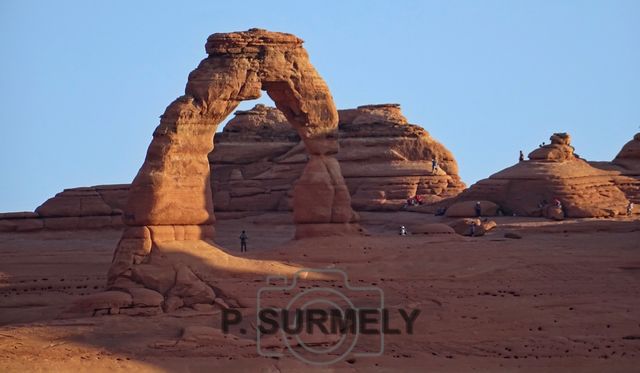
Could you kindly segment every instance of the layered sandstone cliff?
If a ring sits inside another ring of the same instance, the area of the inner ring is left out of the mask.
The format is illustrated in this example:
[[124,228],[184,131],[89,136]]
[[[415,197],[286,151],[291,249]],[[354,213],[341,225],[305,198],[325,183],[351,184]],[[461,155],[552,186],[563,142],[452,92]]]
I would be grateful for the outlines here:
[[[458,175],[457,165],[452,153],[435,140],[423,128],[408,123],[397,104],[359,106],[355,109],[339,110],[339,138],[340,150],[336,156],[352,198],[352,206],[357,210],[397,210],[405,203],[406,199],[415,195],[426,195],[431,202],[457,194],[465,188]],[[266,211],[291,209],[292,183],[300,176],[307,157],[299,138],[287,123],[286,119],[277,109],[257,104],[252,110],[238,111],[235,116],[215,138],[215,149],[209,156],[212,172],[212,187],[214,191],[214,204],[217,211]],[[432,172],[432,158],[437,158],[439,166],[436,172]]]
[[552,212],[545,208],[557,198],[562,204],[563,216],[576,218],[593,217],[605,217],[624,214],[629,201],[616,183],[614,173],[594,167],[584,160],[576,156],[570,142],[570,136],[564,133],[551,135],[551,144],[536,149],[529,154],[529,160],[520,162],[489,177],[476,183],[451,202],[474,200],[487,200],[498,204],[505,213],[523,216],[549,216]]
[[[450,153],[427,135],[418,142],[415,137],[393,138],[391,130],[402,134],[412,130],[425,131],[408,124],[396,105],[371,105],[355,109],[339,110],[341,142],[368,144],[359,148],[343,146],[339,156],[343,169],[349,172],[346,181],[352,194],[352,205],[359,209],[396,209],[407,195],[432,193],[431,201],[458,193],[463,186],[455,172],[457,168],[455,161],[447,162]],[[567,204],[569,217],[607,216],[613,213],[612,205],[619,214],[624,203],[612,184],[625,194],[628,200],[640,206],[640,133],[627,143],[611,162],[595,161],[586,162],[575,157],[570,142],[557,135],[550,145],[533,150],[528,161],[519,163],[473,185],[457,198],[444,200],[441,205],[448,206],[460,201],[490,200],[500,204],[505,213],[537,216],[545,213],[538,204],[567,194],[566,189],[575,188],[575,193],[590,192],[576,202]],[[261,211],[290,209],[291,185],[301,171],[301,164],[304,154],[290,152],[299,142],[299,138],[279,111],[261,104],[250,110],[238,112],[223,132],[216,135],[216,150],[209,155],[212,170],[221,176],[213,182],[218,211]],[[0,213],[0,231],[27,231],[43,229],[88,229],[123,226],[121,214],[129,191],[129,184],[120,184],[67,189],[46,201],[33,212]],[[442,161],[442,168],[453,174],[413,176],[411,163],[395,160],[398,149],[421,159],[419,170],[430,169],[430,157],[420,148],[426,143]],[[419,182],[430,177],[434,185],[438,179],[448,181],[440,194],[438,188],[427,189]],[[347,154],[360,154],[361,163],[345,167],[349,162]],[[369,173],[369,177],[358,177],[353,174],[375,168],[380,175]],[[245,179],[254,169],[262,176]],[[613,196],[619,201],[611,205],[607,196]],[[438,210],[435,206],[423,210],[430,212]],[[575,211],[573,205],[588,206]],[[369,162],[386,157],[387,161]],[[588,203],[594,195],[596,204]]]
[[122,220],[122,212],[127,200],[130,184],[116,184],[114,185],[103,185],[66,189],[42,204],[33,212],[5,213],[0,214],[0,231],[28,231],[44,229],[59,230],[91,229],[106,228],[120,228],[124,226]]

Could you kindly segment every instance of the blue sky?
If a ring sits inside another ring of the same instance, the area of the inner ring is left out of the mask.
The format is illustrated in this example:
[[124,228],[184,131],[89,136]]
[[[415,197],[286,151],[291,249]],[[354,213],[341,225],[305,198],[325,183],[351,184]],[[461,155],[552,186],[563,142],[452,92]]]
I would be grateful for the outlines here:
[[[313,63],[327,82],[339,108],[375,103],[398,102],[411,122],[420,124],[453,152],[458,161],[462,178],[470,184],[516,162],[519,150],[530,151],[554,132],[571,132],[578,154],[591,160],[610,160],[640,127],[640,1],[272,1],[204,2],[148,1],[48,1],[1,0],[0,5],[0,123],[4,129],[0,145],[0,211],[31,210],[64,188],[131,181],[142,163],[152,132],[166,106],[184,91],[187,75],[205,57],[204,42],[210,33],[243,30],[254,27],[293,33],[303,38]],[[256,102],[246,102],[240,108],[249,108]]]

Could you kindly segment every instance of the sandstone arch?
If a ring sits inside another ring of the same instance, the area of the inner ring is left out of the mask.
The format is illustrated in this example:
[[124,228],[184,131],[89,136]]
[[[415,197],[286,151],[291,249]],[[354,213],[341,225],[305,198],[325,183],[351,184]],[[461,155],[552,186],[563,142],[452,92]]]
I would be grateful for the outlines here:
[[310,158],[294,189],[294,219],[297,237],[319,234],[352,232],[357,216],[351,208],[349,193],[334,155],[338,150],[337,134],[338,115],[328,87],[311,64],[300,39],[293,35],[256,29],[243,32],[213,34],[208,38],[205,48],[208,55],[189,76],[184,95],[172,102],[166,109],[155,131],[144,162],[132,184],[123,219],[128,226],[116,250],[109,276],[110,280],[127,271],[132,265],[141,262],[154,243],[177,240],[204,239],[214,237],[214,209],[210,185],[210,169],[207,155],[213,150],[213,138],[219,123],[233,111],[241,101],[255,99],[265,90],[302,138]]

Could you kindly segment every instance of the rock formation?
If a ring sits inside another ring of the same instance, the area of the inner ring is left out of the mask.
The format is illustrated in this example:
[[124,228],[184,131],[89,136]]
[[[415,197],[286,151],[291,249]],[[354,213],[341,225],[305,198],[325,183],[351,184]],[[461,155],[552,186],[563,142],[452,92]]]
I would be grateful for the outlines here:
[[614,159],[612,163],[620,167],[625,170],[628,174],[633,175],[640,175],[640,133],[636,133],[632,140],[626,143],[621,150]]
[[185,93],[168,106],[155,132],[144,163],[132,184],[124,218],[126,224],[133,227],[146,227],[155,236],[162,236],[166,239],[205,238],[213,234],[213,201],[210,190],[210,173],[207,155],[213,149],[213,137],[218,125],[241,101],[260,97],[261,89],[266,91],[301,137],[309,158],[301,177],[294,186],[294,219],[299,237],[320,228],[349,230],[356,217],[350,206],[350,197],[334,155],[339,150],[336,136],[337,112],[327,86],[310,63],[300,39],[292,35],[253,29],[245,32],[210,35],[206,44],[207,57],[189,76]]
[[486,219],[483,220],[474,218],[463,218],[450,222],[449,225],[454,231],[456,233],[460,235],[476,237],[483,236],[492,229],[496,228],[497,224],[495,221]]
[[636,133],[632,140],[626,143],[617,155],[612,162],[589,162],[592,166],[609,171],[613,174],[614,183],[623,191],[628,199],[636,204],[640,204],[640,133]]
[[[351,194],[353,208],[357,210],[399,210],[408,198],[417,194],[428,196],[431,202],[458,194],[465,187],[459,178],[455,159],[447,149],[432,138],[423,128],[408,123],[397,104],[363,105],[355,109],[339,110],[339,136],[340,150],[336,156],[340,163],[345,180]],[[249,111],[238,111],[234,117],[215,138],[215,149],[209,156],[212,172],[212,183],[216,211],[267,211],[291,209],[292,184],[302,173],[307,158],[298,135],[287,125],[286,118],[279,110],[259,104]],[[432,174],[431,160],[436,157],[440,168]]]
[[[351,195],[352,207],[357,210],[381,211],[401,209],[408,197],[421,194],[427,202],[435,202],[459,194],[465,186],[457,174],[458,167],[453,155],[420,126],[409,124],[397,104],[363,105],[355,109],[338,110],[340,150],[337,155],[345,181]],[[302,174],[307,158],[300,136],[291,126],[282,112],[277,109],[259,104],[249,111],[239,111],[214,138],[215,146],[209,157],[215,211],[287,211],[293,209],[293,185]],[[121,215],[126,203],[130,184],[121,184],[67,189],[50,199],[34,212],[0,214],[0,230],[75,229],[87,229],[109,227],[119,228],[123,226]],[[435,156],[440,166],[436,173],[431,173],[431,161]]]
[[[232,257],[205,242],[214,235],[214,209],[210,183],[210,169],[208,157],[214,146],[213,138],[218,125],[242,100],[255,99],[265,90],[296,131],[308,156],[301,175],[293,186],[293,209],[297,237],[325,234],[343,234],[358,231],[355,223],[357,216],[351,208],[350,196],[335,156],[338,150],[337,131],[338,115],[327,86],[310,63],[301,40],[293,35],[254,29],[244,32],[214,34],[209,37],[205,47],[208,55],[189,76],[185,93],[167,107],[154,133],[144,163],[132,183],[124,210],[124,221],[127,226],[117,247],[108,274],[108,285],[112,290],[132,292],[127,289],[142,287],[153,290],[164,297],[163,309],[170,311],[185,305],[212,304],[216,298],[212,269],[221,262],[239,269],[244,259]],[[269,266],[271,273],[293,273],[291,267],[277,263]],[[199,245],[206,245],[199,252],[192,249]],[[254,270],[262,264],[253,263]]]
[[540,161],[549,161],[562,162],[572,160],[577,157],[574,154],[574,148],[570,144],[571,139],[569,134],[565,133],[555,133],[550,137],[551,143],[534,150],[528,156],[529,160]]
[[119,228],[123,227],[122,216],[122,210],[126,204],[129,188],[128,184],[102,185],[67,189],[46,201],[33,212],[10,213],[0,214],[0,231],[29,231],[43,229],[64,230],[108,228]]
[[498,204],[504,213],[522,216],[539,216],[543,215],[554,218],[559,218],[558,214],[548,207],[555,198],[561,200],[563,216],[576,218],[593,217],[607,217],[625,213],[628,200],[615,183],[615,174],[593,167],[587,162],[574,155],[574,150],[570,143],[570,136],[566,134],[554,134],[551,138],[551,144],[536,149],[529,154],[529,160],[517,164],[476,183],[457,197],[448,202],[449,205],[459,201],[487,200]]

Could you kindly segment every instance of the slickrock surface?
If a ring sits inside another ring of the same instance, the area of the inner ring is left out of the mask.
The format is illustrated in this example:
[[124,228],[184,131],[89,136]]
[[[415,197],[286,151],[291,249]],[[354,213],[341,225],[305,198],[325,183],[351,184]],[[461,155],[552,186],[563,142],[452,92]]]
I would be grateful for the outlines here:
[[[397,210],[404,205],[406,199],[417,194],[428,196],[432,202],[448,197],[454,196],[465,188],[459,177],[457,164],[451,152],[431,137],[428,132],[419,126],[410,124],[403,115],[398,104],[363,105],[355,109],[339,110],[339,138],[340,150],[336,156],[351,195],[353,209],[359,210]],[[293,182],[301,175],[307,156],[296,132],[288,125],[283,114],[276,109],[259,104],[249,111],[239,111],[215,137],[215,148],[209,157],[211,164],[215,211],[265,211],[290,210],[292,206]],[[433,174],[431,161],[435,156],[440,168]]]
[[[593,217],[608,217],[626,213],[628,201],[625,195],[616,184],[614,174],[591,166],[589,163],[575,156],[568,134],[554,134],[551,138],[551,144],[536,149],[529,154],[529,160],[521,162],[474,184],[451,202],[475,200],[487,200],[498,204],[506,215],[514,214],[521,216],[546,216],[552,218],[572,217],[576,218]],[[556,211],[550,206],[556,197],[563,204],[562,212]],[[547,202],[546,206],[540,207],[543,201]]]

